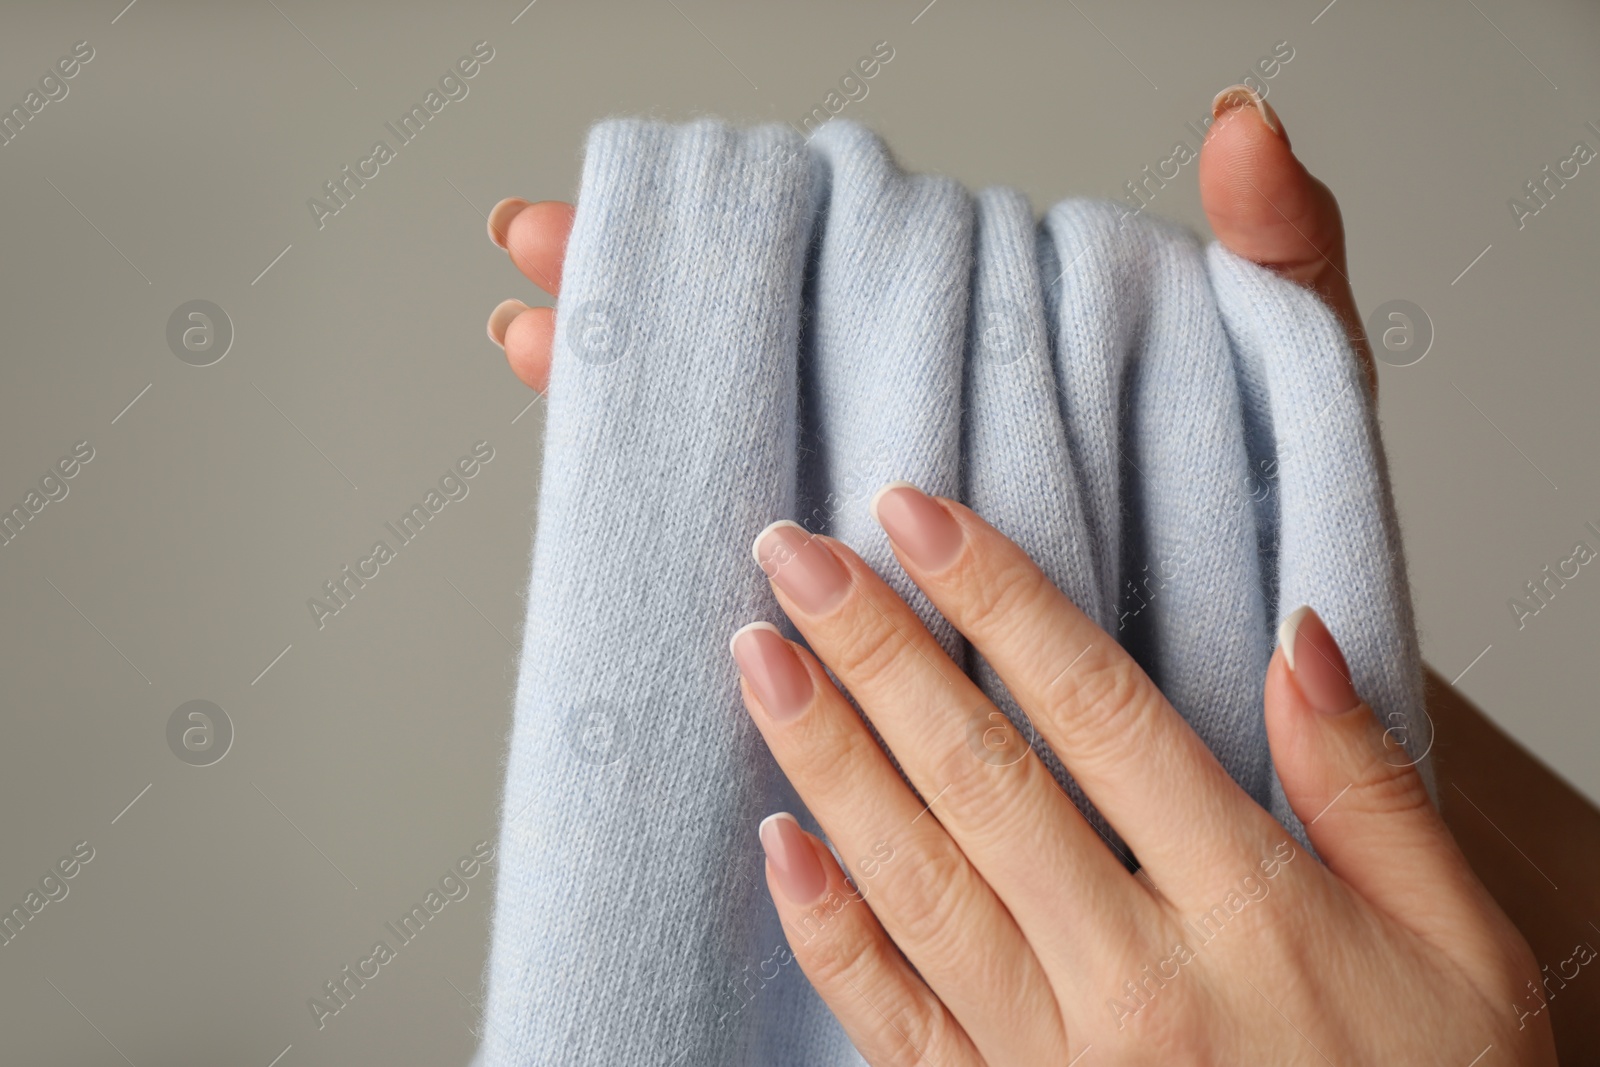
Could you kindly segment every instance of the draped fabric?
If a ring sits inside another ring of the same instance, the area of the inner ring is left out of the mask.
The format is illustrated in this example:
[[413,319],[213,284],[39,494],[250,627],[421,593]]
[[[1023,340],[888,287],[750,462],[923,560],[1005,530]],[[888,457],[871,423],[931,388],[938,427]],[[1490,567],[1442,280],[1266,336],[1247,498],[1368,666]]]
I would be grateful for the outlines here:
[[948,651],[983,687],[1131,867],[1138,861],[1087,801],[992,673],[904,576],[867,508],[874,489],[894,479],[964,501],[1026,549],[1068,595],[1134,655],[1240,784],[1306,844],[1272,768],[1263,722],[1262,686],[1278,620],[1307,602],[1336,634],[1361,692],[1416,761],[1431,744],[1401,544],[1367,383],[1336,318],[1312,294],[1177,227],[1099,200],[1066,199],[1038,219],[1022,194],[999,187],[974,196],[949,179],[903,173],[880,140],[854,122],[832,121],[806,142],[790,128],[609,119],[590,132],[558,310],[528,608],[505,787],[481,1064],[825,1066],[861,1062],[788,953],[765,883],[756,824],[780,807],[805,815],[742,707],[727,639],[741,624],[765,618],[789,630],[749,549],[754,535],[780,517],[846,541],[916,608]]

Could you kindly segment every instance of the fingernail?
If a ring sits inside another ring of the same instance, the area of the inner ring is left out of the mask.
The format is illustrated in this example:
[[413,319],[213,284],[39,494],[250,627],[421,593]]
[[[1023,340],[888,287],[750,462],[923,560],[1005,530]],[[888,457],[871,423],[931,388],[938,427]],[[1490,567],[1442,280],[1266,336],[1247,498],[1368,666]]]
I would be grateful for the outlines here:
[[1291,675],[1307,702],[1320,713],[1337,714],[1351,710],[1362,702],[1351,681],[1347,664],[1334,638],[1318,615],[1309,606],[1302,606],[1285,618],[1279,627],[1278,640]]
[[826,887],[826,875],[819,859],[794,817],[785,811],[768,816],[760,825],[758,833],[765,855],[772,866],[780,889],[795,905],[809,905],[821,897]]
[[507,248],[508,243],[507,232],[512,219],[530,204],[521,197],[510,197],[500,201],[490,211],[487,221],[487,229],[490,240],[497,246],[503,249]]
[[951,564],[960,553],[965,538],[961,527],[940,503],[908,482],[891,482],[878,490],[869,505],[873,515],[899,550],[922,570],[936,572]]
[[518,299],[506,299],[493,309],[487,323],[487,333],[491,340],[504,349],[506,333],[512,321],[529,307]]
[[793,649],[772,623],[756,622],[740,628],[730,640],[730,648],[739,670],[771,717],[781,722],[795,718],[810,704],[814,689],[809,674]]
[[1262,96],[1245,84],[1237,84],[1224,89],[1215,96],[1212,105],[1213,119],[1219,119],[1229,112],[1248,106],[1253,106],[1266,126],[1275,134],[1287,143],[1288,138],[1283,126],[1274,109]]
[[757,537],[752,547],[753,555],[767,577],[808,614],[823,614],[839,602],[849,587],[849,576],[841,563],[823,542],[792,521],[780,520],[767,527]]

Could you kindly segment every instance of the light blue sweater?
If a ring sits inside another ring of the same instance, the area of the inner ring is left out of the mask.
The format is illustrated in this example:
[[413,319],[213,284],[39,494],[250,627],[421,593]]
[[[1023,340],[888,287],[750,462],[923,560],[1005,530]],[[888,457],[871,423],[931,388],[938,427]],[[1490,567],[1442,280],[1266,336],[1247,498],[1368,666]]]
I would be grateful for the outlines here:
[[[875,488],[897,478],[966,502],[1024,547],[1086,612],[1130,649],[1239,782],[1305,842],[1272,769],[1263,726],[1262,683],[1278,619],[1309,602],[1337,635],[1361,692],[1418,759],[1431,742],[1401,545],[1369,393],[1338,321],[1312,294],[1185,231],[1104,201],[1064,200],[1037,223],[1024,196],[1003,188],[973,196],[949,179],[903,174],[878,138],[849,121],[833,121],[805,143],[791,129],[617,119],[592,129],[563,277],[527,617],[505,789],[481,1063],[811,1067],[861,1062],[790,956],[765,885],[756,824],[775,809],[801,810],[742,707],[726,640],[744,622],[784,620],[748,550],[754,534],[781,517],[845,540],[918,609],[947,648],[1031,737],[1031,729],[994,676],[906,580],[866,505]],[[1037,749],[1082,807],[1082,796],[1041,741]]]

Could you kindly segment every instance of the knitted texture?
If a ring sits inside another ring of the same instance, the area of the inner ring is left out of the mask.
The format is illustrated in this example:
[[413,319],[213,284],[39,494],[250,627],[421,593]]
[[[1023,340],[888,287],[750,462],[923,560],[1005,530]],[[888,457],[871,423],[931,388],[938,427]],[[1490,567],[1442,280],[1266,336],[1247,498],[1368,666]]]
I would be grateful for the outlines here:
[[[497,892],[480,1063],[812,1067],[861,1062],[790,956],[765,884],[756,824],[781,807],[810,823],[742,707],[727,639],[739,625],[762,618],[787,626],[748,547],[764,526],[783,517],[846,541],[917,610],[944,646],[1031,740],[1034,730],[992,672],[905,577],[866,506],[874,489],[896,478],[965,502],[1020,544],[1082,609],[1133,654],[1243,787],[1306,844],[1270,763],[1261,688],[1279,618],[1309,602],[1341,642],[1359,689],[1416,761],[1431,743],[1399,533],[1364,375],[1336,319],[1313,294],[1181,229],[1097,200],[1064,200],[1038,221],[1022,194],[993,188],[974,197],[948,179],[904,174],[875,135],[848,121],[831,121],[807,143],[789,128],[618,119],[591,130],[558,313],[529,601],[503,801]],[[1136,863],[1040,738],[1033,747],[1130,866]]]

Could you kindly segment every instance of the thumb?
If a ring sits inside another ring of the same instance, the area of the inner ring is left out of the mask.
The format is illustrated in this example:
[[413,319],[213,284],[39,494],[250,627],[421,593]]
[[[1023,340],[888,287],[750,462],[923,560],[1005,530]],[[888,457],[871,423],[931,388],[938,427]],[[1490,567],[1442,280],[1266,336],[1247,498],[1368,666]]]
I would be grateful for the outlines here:
[[1311,175],[1293,152],[1281,119],[1264,98],[1244,84],[1225,88],[1213,101],[1214,119],[1202,147],[1198,175],[1202,203],[1216,238],[1231,251],[1316,291],[1341,320],[1375,387],[1375,370],[1348,276],[1344,233],[1339,205],[1329,187]]
[[1460,939],[1461,931],[1479,929],[1484,894],[1429,796],[1412,759],[1400,747],[1386,740],[1386,731],[1354,689],[1347,664],[1331,632],[1311,608],[1303,606],[1285,618],[1279,630],[1279,646],[1268,667],[1265,691],[1266,721],[1272,755],[1288,801],[1330,870],[1375,906],[1418,931]]

